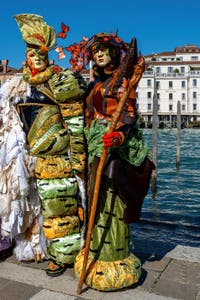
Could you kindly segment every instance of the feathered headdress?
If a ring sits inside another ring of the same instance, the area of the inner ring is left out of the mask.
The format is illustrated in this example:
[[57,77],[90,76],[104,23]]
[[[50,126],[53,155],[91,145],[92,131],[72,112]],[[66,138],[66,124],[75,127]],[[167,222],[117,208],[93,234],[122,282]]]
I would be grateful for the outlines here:
[[109,45],[113,47],[118,49],[121,52],[126,52],[127,48],[127,44],[123,42],[123,40],[113,33],[109,34],[108,33],[100,32],[100,33],[93,35],[88,41],[86,47],[87,52],[88,50],[89,60],[92,56],[92,50],[94,46],[98,44],[103,45]]
[[27,46],[27,48],[36,48],[40,49],[44,51],[48,51],[55,47],[56,45],[56,34],[53,27],[50,26],[44,22],[43,17],[38,15],[32,14],[19,14],[14,16],[15,19],[17,23],[22,34],[22,39],[26,42]]

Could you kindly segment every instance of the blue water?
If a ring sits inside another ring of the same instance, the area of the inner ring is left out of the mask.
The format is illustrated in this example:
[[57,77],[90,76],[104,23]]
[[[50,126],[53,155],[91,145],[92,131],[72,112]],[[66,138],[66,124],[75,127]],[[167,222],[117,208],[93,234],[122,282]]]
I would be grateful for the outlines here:
[[[200,246],[200,129],[181,129],[180,159],[180,166],[178,170],[176,167],[176,151],[177,129],[159,129],[157,135],[158,144],[157,147],[158,151],[157,172],[157,188],[155,193],[152,192],[151,187],[144,201],[141,219],[141,223],[131,225],[132,229],[133,242],[136,250],[146,252],[155,252],[156,248],[159,253],[170,250],[179,244],[187,246],[196,247]],[[145,140],[152,150],[152,129],[143,129],[143,135]]]

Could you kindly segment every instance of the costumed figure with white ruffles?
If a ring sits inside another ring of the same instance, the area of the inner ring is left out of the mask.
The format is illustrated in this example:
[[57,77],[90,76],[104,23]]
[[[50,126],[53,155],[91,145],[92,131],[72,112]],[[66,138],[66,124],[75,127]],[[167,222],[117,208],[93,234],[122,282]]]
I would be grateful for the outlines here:
[[[7,218],[8,232],[17,242],[15,248],[16,257],[20,260],[30,260],[35,259],[35,244],[32,236],[38,237],[37,243],[39,256],[37,260],[50,259],[46,271],[48,276],[57,276],[63,273],[68,265],[72,265],[84,241],[85,222],[84,218],[85,206],[85,145],[83,129],[84,125],[84,116],[83,101],[86,87],[82,76],[70,70],[49,63],[48,53],[56,44],[56,35],[54,28],[45,23],[41,16],[32,14],[20,14],[14,16],[26,45],[26,65],[23,71],[23,78],[14,78],[1,89],[3,95],[6,99],[8,116],[13,112],[16,125],[11,128],[4,122],[3,126],[5,130],[4,134],[5,156],[10,145],[9,140],[11,135],[15,136],[18,153],[13,160],[12,172],[15,173],[16,182],[12,182],[10,173],[8,181],[7,174],[4,175],[4,186],[1,190],[1,195],[4,199],[2,213],[3,219]],[[26,242],[29,246],[30,252],[27,256],[24,250]],[[6,174],[7,160],[2,167]],[[18,210],[13,206],[18,203]],[[14,233],[12,227],[17,227]]]

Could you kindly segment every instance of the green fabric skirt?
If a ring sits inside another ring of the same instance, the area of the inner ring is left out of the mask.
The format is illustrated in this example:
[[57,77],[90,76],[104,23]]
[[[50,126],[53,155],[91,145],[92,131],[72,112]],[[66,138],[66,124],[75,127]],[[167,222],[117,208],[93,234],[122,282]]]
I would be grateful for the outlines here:
[[[141,264],[138,258],[130,252],[130,229],[128,224],[125,224],[123,218],[125,205],[117,194],[109,179],[103,178],[102,180],[98,203],[97,212],[90,245],[90,249],[87,268],[89,270],[87,274],[86,283],[89,286],[95,289],[105,291],[120,289],[137,283],[141,274]],[[84,255],[84,248],[76,258],[75,265],[75,275],[79,278],[81,273]]]

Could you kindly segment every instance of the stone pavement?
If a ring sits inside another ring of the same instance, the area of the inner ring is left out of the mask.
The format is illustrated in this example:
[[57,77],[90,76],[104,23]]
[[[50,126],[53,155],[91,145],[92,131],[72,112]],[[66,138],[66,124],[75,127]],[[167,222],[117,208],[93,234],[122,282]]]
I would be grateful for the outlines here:
[[134,253],[141,259],[143,271],[139,284],[135,287],[133,287],[119,291],[113,292],[100,292],[95,290],[89,289],[84,286],[81,294],[77,295],[77,288],[78,282],[74,275],[73,269],[67,269],[63,275],[53,278],[48,277],[45,272],[47,262],[39,263],[21,263],[17,261],[13,255],[8,258],[0,261],[0,300],[82,300],[145,300],[171,300],[175,299],[188,300],[200,300],[200,248],[177,246],[161,258],[143,253]]

